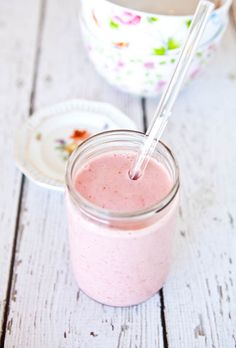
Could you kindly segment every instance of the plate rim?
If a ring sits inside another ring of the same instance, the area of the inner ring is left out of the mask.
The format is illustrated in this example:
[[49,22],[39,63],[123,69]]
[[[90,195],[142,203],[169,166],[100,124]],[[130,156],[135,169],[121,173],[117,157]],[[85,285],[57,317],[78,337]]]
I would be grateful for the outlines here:
[[[84,99],[72,99],[62,102],[41,109],[36,111],[29,116],[23,124],[16,132],[14,142],[14,159],[17,166],[26,177],[39,186],[49,189],[62,192],[64,191],[64,182],[54,179],[48,177],[33,166],[26,158],[26,151],[29,139],[30,139],[30,132],[34,131],[37,127],[47,119],[63,113],[70,112],[78,109],[83,111],[103,114],[105,109],[105,116],[109,117],[116,124],[119,116],[129,124],[129,128],[132,129],[137,130],[138,128],[134,121],[129,118],[125,113],[113,105],[105,102],[96,101],[92,101]],[[123,129],[122,127],[116,129]]]

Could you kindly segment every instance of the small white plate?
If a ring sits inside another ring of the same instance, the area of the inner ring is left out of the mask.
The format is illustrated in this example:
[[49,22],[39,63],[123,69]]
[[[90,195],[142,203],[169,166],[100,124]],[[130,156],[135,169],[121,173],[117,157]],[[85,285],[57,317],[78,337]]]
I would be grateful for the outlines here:
[[16,136],[15,147],[15,159],[18,166],[27,177],[36,183],[44,187],[59,191],[64,191],[64,176],[66,163],[72,149],[87,137],[106,130],[119,129],[137,129],[136,125],[124,114],[112,105],[104,103],[81,100],[72,100],[44,109],[33,114],[18,132]]

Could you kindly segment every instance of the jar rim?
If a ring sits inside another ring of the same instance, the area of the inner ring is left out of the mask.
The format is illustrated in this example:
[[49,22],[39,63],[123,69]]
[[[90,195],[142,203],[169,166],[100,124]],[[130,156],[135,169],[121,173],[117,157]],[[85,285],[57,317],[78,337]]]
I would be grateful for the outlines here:
[[96,205],[92,203],[84,197],[77,191],[74,188],[72,177],[73,169],[76,162],[78,156],[78,152],[81,153],[92,143],[96,140],[104,136],[115,135],[129,135],[146,136],[143,132],[139,131],[131,130],[110,130],[92,136],[79,145],[73,152],[70,156],[66,166],[65,181],[67,190],[71,197],[74,204],[78,204],[83,211],[88,215],[97,218],[97,219],[107,221],[107,219],[112,220],[121,221],[125,219],[134,220],[147,218],[154,214],[161,212],[165,208],[172,202],[177,194],[180,185],[179,174],[179,168],[176,160],[172,152],[168,146],[161,141],[158,142],[158,146],[156,146],[156,151],[160,145],[165,149],[170,156],[173,162],[175,170],[175,179],[170,190],[166,196],[160,201],[148,207],[148,208],[136,210],[131,212],[118,212],[103,208]]

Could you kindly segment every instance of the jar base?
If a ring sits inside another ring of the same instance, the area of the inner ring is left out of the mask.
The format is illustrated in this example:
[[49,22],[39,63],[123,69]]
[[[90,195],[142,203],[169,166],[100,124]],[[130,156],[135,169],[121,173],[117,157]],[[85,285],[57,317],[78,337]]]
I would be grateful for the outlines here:
[[95,296],[91,295],[90,295],[88,291],[86,291],[80,287],[79,288],[84,294],[92,300],[100,304],[105,305],[111,307],[116,307],[120,308],[129,307],[141,304],[147,301],[157,294],[163,287],[165,282],[164,282],[158,290],[142,299],[138,301],[133,301],[135,302],[130,301],[130,303],[122,303],[110,300],[100,299]]

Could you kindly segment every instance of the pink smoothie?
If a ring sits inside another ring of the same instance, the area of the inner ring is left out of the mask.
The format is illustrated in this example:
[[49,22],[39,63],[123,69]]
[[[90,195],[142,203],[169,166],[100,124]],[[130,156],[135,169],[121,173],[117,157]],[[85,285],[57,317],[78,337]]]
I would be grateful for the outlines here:
[[[113,221],[105,223],[92,218],[78,208],[69,198],[67,193],[67,201],[72,264],[77,281],[81,289],[91,297],[99,302],[116,306],[126,306],[140,303],[155,294],[163,285],[168,273],[171,259],[171,242],[175,224],[178,199],[177,195],[166,208],[151,217],[139,220],[135,219],[117,223]],[[107,152],[92,159],[78,171],[74,181],[75,190],[81,195],[96,206],[114,212],[132,213],[142,209],[147,209],[161,201],[167,196],[173,184],[167,169],[157,160],[151,159],[143,176],[137,180],[130,180],[128,173],[135,155],[132,151],[123,153],[119,152]]]
[[172,184],[171,179],[167,171],[163,165],[152,159],[149,163],[144,175],[137,180],[131,180],[128,174],[135,157],[135,153],[115,153],[111,152],[97,157],[89,163],[78,173],[75,186],[77,191],[89,201],[98,206],[115,212],[133,212],[138,210],[147,208],[161,201],[169,192]]

